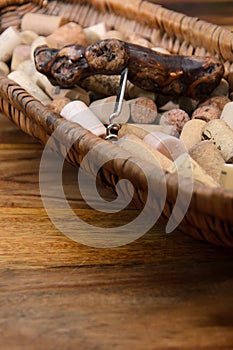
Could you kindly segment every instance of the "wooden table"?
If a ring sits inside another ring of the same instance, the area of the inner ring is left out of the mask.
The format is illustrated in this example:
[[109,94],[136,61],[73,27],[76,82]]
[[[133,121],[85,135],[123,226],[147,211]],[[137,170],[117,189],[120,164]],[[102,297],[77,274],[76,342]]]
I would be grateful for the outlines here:
[[[178,231],[165,235],[165,226],[158,224],[140,239],[128,245],[111,249],[98,249],[79,244],[69,239],[57,229],[53,225],[47,216],[41,200],[39,188],[39,166],[42,153],[42,147],[11,124],[5,117],[0,116],[0,294],[0,350],[7,350],[46,350],[50,349],[69,350],[99,350],[122,349],[127,350],[194,349],[233,349],[233,249],[221,248],[197,240]],[[81,197],[75,184],[76,171],[67,164],[64,170],[64,181],[70,197],[70,202],[77,215],[84,219],[91,218],[92,222],[98,222],[107,227],[112,224],[113,218],[96,212],[88,207]],[[133,217],[135,209],[127,209],[126,216]]]

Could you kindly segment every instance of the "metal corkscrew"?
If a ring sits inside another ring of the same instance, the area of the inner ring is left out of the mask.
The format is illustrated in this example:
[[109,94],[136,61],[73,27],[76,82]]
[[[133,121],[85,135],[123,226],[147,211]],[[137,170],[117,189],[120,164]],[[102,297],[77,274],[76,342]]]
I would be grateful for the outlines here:
[[110,116],[109,119],[109,125],[107,126],[106,135],[106,140],[118,140],[118,136],[117,133],[120,129],[120,127],[121,127],[119,123],[114,123],[114,119],[119,116],[122,110],[123,101],[126,88],[128,73],[128,68],[126,67],[121,73],[120,85],[119,86],[116,100],[113,112]]

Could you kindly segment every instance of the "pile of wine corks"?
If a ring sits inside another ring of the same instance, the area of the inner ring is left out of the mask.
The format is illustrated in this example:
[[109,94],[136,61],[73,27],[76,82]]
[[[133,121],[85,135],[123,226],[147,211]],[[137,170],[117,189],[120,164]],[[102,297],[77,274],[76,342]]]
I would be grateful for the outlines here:
[[[128,82],[127,84],[121,113],[113,120],[120,125],[116,145],[125,149],[132,154],[163,169],[167,172],[174,173],[178,171],[180,176],[191,176],[201,184],[212,187],[222,186],[229,189],[233,189],[233,178],[232,174],[233,160],[233,103],[229,87],[232,83],[222,78],[221,83],[205,101],[198,101],[185,97],[173,98],[145,91]],[[95,75],[86,78],[73,88],[62,88],[51,84],[47,78],[36,70],[34,62],[34,51],[37,46],[44,45],[59,49],[66,45],[75,44],[86,46],[99,40],[114,38],[144,46],[162,53],[171,54],[165,49],[153,46],[148,37],[142,37],[139,32],[128,35],[107,27],[105,23],[99,23],[91,27],[85,28],[74,22],[68,22],[63,17],[29,13],[22,18],[21,30],[17,30],[13,27],[7,28],[0,36],[0,69],[11,79],[20,85],[33,96],[68,120],[78,123],[99,137],[105,138],[110,116],[114,108],[120,81],[120,76]]]

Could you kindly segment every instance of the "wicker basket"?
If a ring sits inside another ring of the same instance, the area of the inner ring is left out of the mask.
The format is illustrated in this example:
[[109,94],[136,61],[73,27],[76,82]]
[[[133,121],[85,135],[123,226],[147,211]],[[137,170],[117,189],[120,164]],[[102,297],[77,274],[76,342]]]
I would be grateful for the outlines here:
[[[105,0],[49,1],[47,5],[41,7],[39,1],[29,3],[23,0],[2,1],[0,23],[1,31],[11,25],[19,27],[23,15],[28,12],[38,12],[53,15],[61,15],[84,26],[89,26],[103,21],[114,28],[129,32],[139,32],[149,37],[156,46],[161,46],[174,53],[189,54],[199,54],[199,52],[219,56],[224,61],[226,80],[233,70],[233,33],[216,25],[169,10],[161,6],[147,1],[137,0]],[[63,131],[62,138],[65,144],[67,140],[75,140],[67,156],[67,160],[74,165],[78,166],[86,154],[95,147],[96,151],[96,159],[106,159],[106,163],[98,174],[99,180],[107,187],[114,190],[119,179],[126,178],[134,185],[135,189],[133,201],[136,207],[142,207],[146,202],[147,183],[146,178],[153,179],[154,199],[151,205],[157,206],[157,191],[160,185],[160,180],[154,168],[148,164],[137,162],[141,166],[137,166],[130,155],[112,143],[95,136],[78,125],[68,122],[48,108],[44,106],[20,87],[2,75],[0,79],[0,107],[4,114],[20,127],[25,132],[40,140],[44,145],[56,128],[60,127]],[[195,182],[191,200],[187,213],[179,225],[179,229],[199,239],[219,245],[233,246],[233,191],[225,190],[221,188],[211,189]],[[168,221],[172,214],[179,188],[177,176],[166,173],[167,196],[166,201],[160,218]],[[62,152],[62,144],[56,144],[57,151]],[[95,164],[91,164],[89,169],[93,169]]]

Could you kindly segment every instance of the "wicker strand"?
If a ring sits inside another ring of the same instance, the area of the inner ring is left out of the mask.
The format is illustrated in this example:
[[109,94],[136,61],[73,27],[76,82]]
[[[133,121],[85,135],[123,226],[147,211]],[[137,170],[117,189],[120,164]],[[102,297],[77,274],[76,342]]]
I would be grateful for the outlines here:
[[[29,0],[0,0],[0,9],[9,6],[14,5],[18,6],[29,2]],[[48,3],[48,0],[33,0],[31,1],[40,7],[46,7]]]
[[[17,2],[18,6],[12,6],[13,2],[3,2],[12,5],[2,8],[0,23],[2,31],[10,23],[15,23],[19,26],[23,15],[29,11],[58,15],[62,13],[74,21],[86,26],[103,21],[110,27],[132,31],[142,31],[156,45],[162,45],[168,48],[171,52],[187,54],[199,53],[204,55],[210,52],[222,58],[228,75],[233,75],[232,51],[233,45],[233,33],[215,25],[168,10],[159,5],[146,1],[136,0],[83,0],[49,1],[47,8],[39,8],[38,3],[26,3],[22,0]],[[73,144],[67,155],[67,160],[75,166],[79,165],[86,154],[95,148],[96,152],[93,163],[87,165],[88,171],[93,173],[98,160],[107,160],[106,155],[110,155],[111,161],[107,161],[98,176],[102,183],[108,187],[113,189],[119,179],[126,178],[135,186],[134,204],[140,208],[146,202],[147,176],[153,180],[155,195],[152,207],[157,207],[156,196],[156,188],[160,187],[161,181],[158,177],[157,170],[146,162],[141,162],[131,157],[129,153],[112,144],[98,138],[80,126],[67,121],[32,97],[19,86],[5,77],[0,75],[0,109],[24,131],[36,138],[45,144],[54,131],[58,130],[60,138],[54,141],[54,149],[62,154],[66,151],[66,142],[72,140]],[[197,238],[209,241],[216,244],[233,246],[233,191],[227,191],[222,188],[213,189],[195,183],[189,208],[179,228]],[[185,181],[178,185],[177,175],[164,174],[167,186],[167,200],[161,216],[167,221],[171,215],[180,185],[185,186]],[[203,31],[208,31],[208,36],[202,35]],[[230,86],[233,90],[233,81]],[[141,164],[141,168],[135,164]]]

